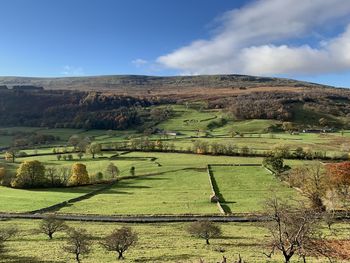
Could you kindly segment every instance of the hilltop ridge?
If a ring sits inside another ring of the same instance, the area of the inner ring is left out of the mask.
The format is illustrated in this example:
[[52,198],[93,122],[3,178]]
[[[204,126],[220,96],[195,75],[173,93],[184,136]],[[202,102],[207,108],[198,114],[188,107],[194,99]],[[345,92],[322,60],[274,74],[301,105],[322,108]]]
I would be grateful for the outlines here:
[[116,91],[128,88],[145,89],[160,88],[164,89],[179,88],[240,88],[265,87],[277,87],[281,86],[296,87],[330,87],[330,86],[291,79],[270,77],[263,77],[233,74],[231,75],[209,75],[187,76],[169,76],[165,77],[157,76],[135,75],[117,75],[95,76],[46,78],[32,77],[0,77],[0,85],[14,86],[15,85],[31,85],[42,86],[46,89],[65,89],[88,90],[111,90]]

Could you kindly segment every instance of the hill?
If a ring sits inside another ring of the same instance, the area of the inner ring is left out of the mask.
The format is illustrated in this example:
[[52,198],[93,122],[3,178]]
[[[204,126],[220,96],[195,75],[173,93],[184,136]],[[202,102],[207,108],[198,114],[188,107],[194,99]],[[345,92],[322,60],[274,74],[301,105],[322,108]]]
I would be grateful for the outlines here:
[[274,78],[238,75],[215,75],[160,77],[150,76],[120,75],[110,76],[51,78],[0,77],[0,114],[3,125],[17,125],[22,124],[33,126],[85,127],[115,129],[137,126],[148,121],[150,112],[149,107],[153,105],[186,104],[200,104],[199,109],[212,109],[223,110],[228,115],[240,120],[257,119],[270,119],[282,121],[290,121],[303,125],[318,125],[322,119],[322,126],[345,127],[349,126],[350,106],[350,89],[343,89],[313,83],[281,78]]
[[9,77],[0,77],[0,85],[14,86],[15,85],[29,85],[42,86],[46,89],[73,89],[96,90],[109,90],[118,91],[132,88],[153,89],[158,88],[165,89],[188,88],[241,88],[264,87],[283,87],[287,86],[292,87],[327,87],[323,85],[289,79],[251,76],[243,75],[210,75],[188,76],[177,76],[163,77],[153,76],[131,75],[115,75],[111,76],[100,76],[78,77],[52,78]]

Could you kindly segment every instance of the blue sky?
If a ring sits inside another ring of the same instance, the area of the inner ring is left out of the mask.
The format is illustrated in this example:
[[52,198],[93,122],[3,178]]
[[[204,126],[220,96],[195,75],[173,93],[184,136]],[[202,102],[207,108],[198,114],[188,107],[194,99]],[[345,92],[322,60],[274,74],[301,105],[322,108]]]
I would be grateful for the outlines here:
[[288,77],[341,86],[350,86],[350,17],[350,0],[304,0],[295,5],[295,0],[251,0],[247,1],[217,0],[88,0],[0,0],[0,76],[50,76],[59,77],[66,76],[124,74],[169,75],[235,73],[245,74]]

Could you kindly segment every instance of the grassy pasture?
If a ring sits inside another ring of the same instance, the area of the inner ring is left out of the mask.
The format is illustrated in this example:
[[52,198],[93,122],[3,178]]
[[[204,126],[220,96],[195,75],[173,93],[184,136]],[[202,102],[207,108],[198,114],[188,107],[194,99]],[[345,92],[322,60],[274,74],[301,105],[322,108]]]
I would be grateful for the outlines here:
[[254,120],[234,121],[229,121],[228,124],[222,127],[215,129],[214,130],[214,134],[216,133],[223,134],[227,134],[231,132],[233,130],[237,132],[244,133],[267,133],[268,128],[280,122],[273,120],[264,120],[252,119]]
[[[180,170],[187,168],[205,168],[208,163],[227,164],[238,163],[261,163],[261,158],[250,158],[196,155],[191,154],[159,153],[148,153],[134,152],[126,155],[131,157],[145,157],[151,155],[155,157],[162,166],[150,166],[143,168],[139,166],[136,170],[138,175],[154,173],[166,173],[149,177],[143,177],[135,179],[130,179],[120,182],[111,189],[89,199],[74,204],[59,211],[66,213],[116,214],[174,214],[193,213],[197,214],[218,213],[216,207],[209,203],[210,187],[209,189],[208,178],[205,170],[200,171],[196,170]],[[262,191],[253,193],[253,200],[247,200],[232,212],[261,212],[262,206],[257,200],[266,198],[271,183],[271,188],[276,188],[283,196],[291,197],[297,193],[284,186],[270,174],[260,167],[249,167],[245,172],[245,177],[241,178],[240,185],[236,185],[237,189],[243,187],[241,192],[248,191],[247,186],[254,187],[265,187]],[[227,192],[231,191],[231,185],[235,184],[228,175],[224,180],[219,180],[218,183],[225,185]],[[288,164],[292,165],[301,165],[300,161],[291,160]],[[241,199],[250,199],[249,193]],[[263,181],[261,181],[260,173],[264,174]],[[260,193],[266,194],[260,197]]]
[[[110,179],[104,170],[111,161],[121,170],[120,176],[128,176],[131,165],[135,167],[137,176],[156,174],[152,177],[123,180],[107,193],[101,194],[89,199],[75,204],[66,210],[72,213],[76,212],[103,213],[107,214],[116,213],[128,214],[176,213],[216,213],[216,206],[212,207],[208,200],[210,196],[208,179],[204,170],[207,164],[235,164],[254,163],[258,164],[262,163],[262,158],[235,157],[169,153],[140,152],[133,152],[119,156],[112,160],[108,159],[85,157],[81,160],[65,161],[58,161],[54,155],[35,157],[18,158],[18,163],[9,165],[14,172],[19,163],[25,160],[39,159],[46,166],[65,167],[69,168],[75,162],[82,162],[86,165],[90,175],[100,172],[104,173],[104,179]],[[0,211],[28,211],[49,206],[91,191],[91,187],[34,190],[28,191],[1,187],[0,192],[0,198],[5,201],[0,204]],[[305,162],[289,159],[286,163],[291,166],[303,164]],[[260,179],[253,175],[249,183],[256,184],[255,180]],[[111,157],[114,153],[110,152],[103,157]]]
[[[301,147],[315,151],[319,151],[326,152],[328,156],[338,155],[349,151],[350,145],[350,131],[345,131],[342,137],[341,132],[322,135],[321,134],[301,133],[297,135],[291,135],[281,132],[267,133],[268,128],[281,122],[273,120],[231,120],[226,113],[220,110],[200,110],[192,108],[187,108],[183,105],[172,105],[174,112],[174,116],[158,125],[157,127],[169,131],[179,131],[181,135],[174,137],[169,135],[169,142],[175,143],[176,149],[186,149],[192,146],[194,140],[204,140],[210,142],[230,143],[240,147],[247,146],[250,148],[258,150],[267,150],[278,144],[288,145],[292,150]],[[61,140],[53,144],[65,145],[69,137],[75,134],[92,137],[99,143],[108,143],[119,142],[127,139],[131,137],[140,137],[144,135],[133,130],[119,131],[115,131],[113,136],[107,135],[107,131],[101,130],[65,129],[51,129],[36,127],[22,128],[24,127],[11,127],[7,128],[3,127],[2,130],[15,131],[31,131],[43,134],[49,134],[61,137]],[[222,117],[228,119],[228,122],[221,127],[216,127],[209,131],[208,126],[211,122],[217,121]],[[8,146],[11,142],[12,136],[0,136],[0,147]],[[231,138],[231,130],[245,134],[243,138],[239,137]],[[212,136],[207,138],[193,138],[198,135],[203,136],[206,134],[203,132],[208,130]],[[153,135],[149,137],[155,141],[161,137],[158,135]],[[52,151],[49,149],[38,149],[39,153],[45,151]],[[23,150],[29,153],[33,153],[33,150]]]
[[13,137],[14,136],[9,136],[1,135],[0,138],[0,147],[5,147],[11,144]]
[[[289,146],[291,150],[295,150],[297,147],[301,147],[306,150],[326,152],[327,156],[333,156],[348,152],[350,148],[350,137],[346,131],[342,137],[340,133],[324,134],[307,134],[302,133],[298,135],[292,135],[285,133],[261,134],[245,134],[244,137],[232,137],[227,134],[213,134],[213,137],[191,138],[187,136],[177,136],[177,138],[169,138],[168,142],[174,143],[176,150],[185,150],[193,146],[194,141],[204,141],[211,143],[231,144],[239,148],[246,146],[255,151],[265,151],[273,149],[277,145],[284,145]],[[117,142],[125,139],[124,137],[116,136],[110,137],[106,135],[101,135],[96,137],[95,136],[95,141],[107,145],[110,143]],[[46,153],[52,153],[53,148],[49,146],[47,148],[27,149],[21,151],[31,154],[37,153],[41,154]],[[7,136],[0,136],[0,141],[9,141]],[[152,135],[151,140],[159,140],[159,135]],[[54,147],[63,150],[65,147]],[[68,150],[72,147],[66,147]]]
[[[138,233],[139,240],[136,246],[125,252],[125,263],[138,262],[172,262],[197,263],[201,257],[206,262],[220,262],[224,254],[232,263],[240,253],[246,262],[263,262],[278,263],[282,262],[281,256],[275,253],[269,261],[262,253],[270,251],[265,245],[268,241],[268,231],[257,223],[232,223],[220,224],[223,232],[223,238],[212,239],[210,246],[205,245],[203,240],[194,238],[188,235],[186,231],[187,223],[170,223],[166,224],[126,224]],[[66,241],[66,235],[62,233],[57,233],[52,241],[48,241],[47,236],[35,232],[40,221],[18,220],[10,220],[8,221],[0,221],[0,228],[8,226],[17,226],[21,234],[13,238],[7,244],[7,251],[0,259],[0,263],[26,263],[30,262],[71,263],[75,262],[73,256],[61,250]],[[82,256],[82,262],[89,263],[95,263],[116,262],[115,255],[110,252],[106,252],[98,243],[102,237],[110,233],[114,229],[127,225],[125,224],[82,222],[68,222],[68,226],[84,228],[94,236],[91,255]],[[344,224],[339,224],[334,227],[342,234],[338,238],[346,237],[349,231]],[[319,263],[327,262],[324,259],[308,258],[308,262]],[[299,262],[297,257],[290,262]],[[220,250],[224,250],[223,254]]]
[[178,150],[185,150],[190,147],[192,147],[194,141],[204,141],[210,143],[230,144],[236,147],[241,148],[246,146],[250,149],[258,152],[261,151],[267,151],[272,149],[278,145],[282,145],[289,146],[290,150],[294,150],[299,147],[301,147],[305,150],[325,152],[327,156],[331,157],[337,155],[344,153],[347,153],[350,148],[350,139],[347,135],[342,136],[339,134],[327,134],[323,135],[317,134],[308,134],[290,135],[286,133],[275,133],[271,134],[246,134],[242,137],[237,136],[233,138],[227,135],[222,135],[203,138],[205,137],[197,138],[179,137],[175,139],[169,140],[169,142],[173,142]]
[[179,105],[172,106],[174,113],[173,117],[165,121],[158,125],[159,128],[172,131],[182,131],[186,133],[186,131],[196,130],[201,129],[206,129],[208,124],[212,121],[217,119],[222,116],[222,112],[215,110],[207,110],[199,111],[195,109],[189,108],[187,109],[185,106]]
[[0,186],[0,212],[27,212],[47,207],[85,194],[99,188],[102,186],[97,185],[95,186],[89,186],[69,188],[54,188],[46,189],[30,190],[14,189]]
[[42,129],[43,128],[37,127],[1,127],[0,125],[0,130],[3,131],[15,132],[19,131],[32,132],[36,132]]
[[135,179],[125,180],[121,181],[112,188],[101,193],[93,197],[63,208],[59,212],[68,213],[101,214],[213,214],[218,213],[217,206],[209,201],[210,192],[210,188],[207,175],[205,171],[186,170],[181,170],[176,172],[170,172],[154,176],[140,177]]
[[289,200],[300,198],[299,193],[293,189],[280,182],[277,178],[262,167],[236,166],[231,167],[217,166],[213,166],[212,168],[215,180],[219,190],[224,199],[223,206],[233,213],[242,213],[261,212],[265,211],[264,203],[266,199],[274,196],[275,195],[283,199]]

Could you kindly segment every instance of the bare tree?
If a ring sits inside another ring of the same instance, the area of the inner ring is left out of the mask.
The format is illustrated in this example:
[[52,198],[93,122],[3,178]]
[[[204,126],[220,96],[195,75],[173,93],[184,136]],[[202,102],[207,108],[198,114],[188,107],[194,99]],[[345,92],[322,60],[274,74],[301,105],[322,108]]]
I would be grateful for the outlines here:
[[127,227],[123,227],[120,229],[115,229],[110,235],[106,236],[102,242],[101,243],[103,247],[110,251],[116,252],[117,256],[117,259],[124,259],[123,253],[126,251],[137,242],[138,238],[137,233],[133,232],[131,228]]
[[48,179],[51,185],[52,186],[56,185],[58,183],[57,170],[55,167],[46,167],[45,172],[46,176]]
[[289,175],[289,183],[293,186],[300,188],[305,196],[310,200],[313,209],[320,211],[325,211],[325,206],[323,203],[323,198],[325,197],[328,187],[329,187],[328,178],[325,171],[320,163],[315,163],[306,167],[299,167],[292,170]]
[[334,225],[336,221],[336,219],[335,212],[333,211],[326,211],[323,215],[323,219],[327,226],[330,231],[332,230],[333,223]]
[[78,152],[77,155],[79,159],[80,161],[84,155],[84,153],[82,152]]
[[75,255],[75,259],[77,263],[81,263],[80,256],[83,254],[89,254],[91,251],[91,237],[87,232],[85,229],[79,229],[70,228],[67,232],[68,238],[67,243],[63,248],[66,252],[71,253]]
[[209,240],[212,238],[216,238],[221,236],[221,231],[220,227],[214,224],[213,222],[209,221],[199,221],[191,223],[187,229],[188,233],[196,237],[201,238],[206,240],[206,244],[209,245]]
[[40,232],[45,234],[51,239],[53,238],[53,234],[57,232],[66,230],[67,228],[67,227],[63,220],[57,219],[57,217],[56,216],[52,214],[53,215],[49,215],[41,221],[39,228],[39,230]]
[[112,179],[113,177],[113,179],[117,177],[118,177],[118,176],[120,172],[117,166],[115,165],[111,162],[112,163],[109,163],[106,169],[107,174],[109,174]]
[[6,160],[10,160],[13,163],[15,163],[15,159],[16,159],[19,152],[19,150],[17,148],[13,147],[12,147],[8,149],[5,154],[5,158]]
[[67,167],[61,167],[58,172],[59,174],[60,180],[62,185],[67,185],[69,177],[70,177],[70,169]]
[[[301,203],[297,208],[293,207],[277,198],[274,198],[267,201],[267,208],[272,221],[267,223],[267,228],[269,229],[271,240],[270,244],[271,250],[270,257],[276,250],[281,252],[284,258],[284,262],[288,263],[293,256],[297,255],[303,259],[303,262],[306,262],[306,256],[310,255],[327,256],[328,253],[327,248],[327,244],[323,236],[320,231],[320,222],[319,218],[320,216],[317,211],[309,210]],[[322,250],[318,249],[322,246]],[[319,244],[316,247],[315,244]]]
[[96,154],[98,154],[102,155],[102,149],[101,144],[96,143],[92,143],[86,147],[86,153],[91,155],[94,160]]

